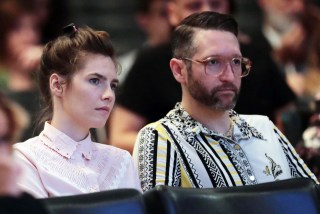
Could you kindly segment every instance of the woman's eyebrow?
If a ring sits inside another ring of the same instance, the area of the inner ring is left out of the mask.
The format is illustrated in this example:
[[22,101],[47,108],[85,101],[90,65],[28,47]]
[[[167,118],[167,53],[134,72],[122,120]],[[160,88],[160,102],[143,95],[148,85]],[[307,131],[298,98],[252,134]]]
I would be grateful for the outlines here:
[[107,76],[106,78],[105,76],[98,73],[93,73],[89,75],[92,75],[104,80],[107,80]]

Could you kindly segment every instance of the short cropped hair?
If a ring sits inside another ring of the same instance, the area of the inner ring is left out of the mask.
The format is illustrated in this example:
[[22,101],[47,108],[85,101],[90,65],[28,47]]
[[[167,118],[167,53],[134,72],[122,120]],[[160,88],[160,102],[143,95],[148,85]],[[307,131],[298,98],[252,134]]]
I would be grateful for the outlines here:
[[216,12],[206,11],[208,12],[195,13],[191,15],[186,18],[175,28],[172,39],[172,45],[173,57],[178,58],[188,57],[192,57],[196,52],[196,48],[193,43],[194,34],[197,29],[226,31],[230,32],[236,36],[238,35],[238,25],[234,18],[230,15],[217,13]]

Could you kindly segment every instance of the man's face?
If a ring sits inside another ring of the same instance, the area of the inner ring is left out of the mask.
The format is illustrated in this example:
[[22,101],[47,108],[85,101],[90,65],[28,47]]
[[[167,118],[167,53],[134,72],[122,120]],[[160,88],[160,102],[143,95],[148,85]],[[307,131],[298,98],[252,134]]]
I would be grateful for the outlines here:
[[192,14],[198,12],[208,11],[212,11],[220,13],[224,13],[226,14],[230,13],[230,5],[229,0],[172,0],[168,5],[169,19],[172,26],[177,26],[183,19]]
[[[241,74],[238,75],[232,70],[230,62],[223,66],[221,75],[215,76],[205,74],[204,69],[205,69],[203,64],[192,63],[191,70],[188,71],[187,79],[185,87],[190,95],[195,101],[212,108],[216,110],[228,110],[234,108],[238,97],[241,83]],[[198,30],[195,34],[194,44],[197,48],[195,55],[191,58],[194,60],[200,60],[205,59],[211,56],[217,56],[229,58],[242,56],[239,47],[239,43],[236,36],[229,32],[213,30]]]

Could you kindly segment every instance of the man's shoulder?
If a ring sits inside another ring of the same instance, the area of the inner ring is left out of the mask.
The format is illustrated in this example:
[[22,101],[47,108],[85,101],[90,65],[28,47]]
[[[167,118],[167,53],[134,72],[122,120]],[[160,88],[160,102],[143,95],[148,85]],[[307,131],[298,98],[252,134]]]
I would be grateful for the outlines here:
[[264,115],[252,114],[239,114],[239,117],[243,119],[248,122],[250,121],[258,123],[262,123],[270,121],[269,117]]
[[240,114],[239,117],[245,121],[251,126],[263,132],[265,128],[270,128],[270,124],[273,124],[268,116],[260,115],[253,115],[255,114],[248,115],[244,114]]
[[164,118],[162,118],[158,120],[150,123],[144,126],[143,129],[145,130],[149,129],[147,130],[157,130],[162,129],[165,125],[166,122],[167,124],[167,120]]

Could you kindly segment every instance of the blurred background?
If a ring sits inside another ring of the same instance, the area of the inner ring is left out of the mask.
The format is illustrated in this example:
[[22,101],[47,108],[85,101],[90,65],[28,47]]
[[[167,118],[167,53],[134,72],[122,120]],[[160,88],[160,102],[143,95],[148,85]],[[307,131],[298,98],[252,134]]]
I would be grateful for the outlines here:
[[[74,22],[79,25],[88,25],[94,28],[106,30],[110,33],[119,55],[136,48],[140,47],[145,40],[145,35],[141,30],[137,24],[134,17],[137,0],[66,0],[70,13],[69,20]],[[236,16],[241,28],[245,32],[250,32],[259,29],[259,25],[261,25],[261,13],[259,8],[257,5],[256,0],[236,0]]]

